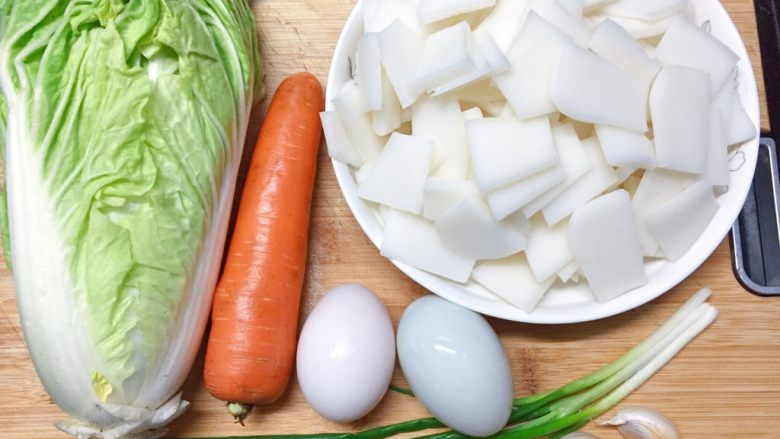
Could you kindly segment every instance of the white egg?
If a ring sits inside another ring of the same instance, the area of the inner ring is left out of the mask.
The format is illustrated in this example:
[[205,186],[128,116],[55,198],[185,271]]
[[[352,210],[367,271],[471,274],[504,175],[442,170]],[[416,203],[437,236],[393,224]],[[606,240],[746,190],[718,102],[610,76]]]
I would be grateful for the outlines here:
[[395,344],[393,326],[388,312],[378,297],[370,290],[363,286],[350,284],[337,287],[326,294],[315,307],[304,324],[297,348],[297,377],[306,400],[322,417],[339,422],[350,422],[360,418],[372,410],[379,402],[387,391],[393,372],[395,361]]
[[498,432],[506,425],[511,411],[513,396],[513,384],[508,358],[496,334],[484,318],[478,314],[435,296],[425,296],[412,303],[403,314],[398,328],[397,341],[399,360],[405,376],[416,396],[437,419],[449,427],[463,434],[480,437],[489,436]]

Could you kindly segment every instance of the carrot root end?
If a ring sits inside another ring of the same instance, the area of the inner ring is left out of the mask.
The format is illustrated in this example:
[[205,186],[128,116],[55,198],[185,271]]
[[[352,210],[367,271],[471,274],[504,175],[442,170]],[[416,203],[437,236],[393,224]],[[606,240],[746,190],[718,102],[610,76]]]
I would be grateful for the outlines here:
[[234,418],[236,423],[238,423],[244,426],[244,421],[251,411],[253,406],[245,404],[233,402],[229,402],[227,405],[228,411]]

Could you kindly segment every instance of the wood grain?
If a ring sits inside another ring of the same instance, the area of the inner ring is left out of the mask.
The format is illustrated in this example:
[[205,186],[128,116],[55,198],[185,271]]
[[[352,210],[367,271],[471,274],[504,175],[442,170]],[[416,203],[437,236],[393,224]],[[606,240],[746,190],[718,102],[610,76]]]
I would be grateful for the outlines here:
[[[724,242],[709,260],[685,282],[653,303],[616,317],[592,323],[561,326],[535,326],[492,320],[512,360],[517,395],[552,388],[592,371],[615,358],[647,335],[695,291],[706,284],[716,292],[713,301],[722,313],[715,325],[687,348],[677,358],[630,397],[623,405],[647,405],[660,409],[678,424],[684,438],[780,438],[780,371],[780,300],[755,298],[740,287],[732,275],[728,242]],[[426,292],[380,256],[361,231],[342,198],[324,149],[320,157],[309,264],[304,303],[304,316],[325,291],[344,282],[362,282],[376,291],[387,305],[396,323],[407,303]],[[231,422],[222,404],[209,396],[201,384],[202,359],[198,360],[184,388],[184,397],[193,403],[191,409],[171,426],[170,437],[197,437],[254,434],[311,433],[326,431],[350,431],[426,415],[424,409],[413,399],[391,392],[367,418],[345,427],[322,420],[305,402],[296,383],[278,403],[256,409],[244,428]],[[272,91],[284,76],[299,70],[309,70],[325,81],[331,55],[341,27],[355,0],[266,0],[254,2],[267,71],[266,86]],[[23,342],[13,295],[11,273],[3,267],[0,273],[0,439],[65,437],[51,426],[63,417],[39,383]],[[724,2],[742,33],[759,77],[763,110],[765,103],[753,7],[750,0],[728,0]],[[619,438],[615,432],[591,426],[587,428],[605,438]],[[257,110],[251,132],[255,133],[265,107]],[[397,370],[394,383],[403,384],[403,378]],[[764,110],[762,127],[769,128]]]

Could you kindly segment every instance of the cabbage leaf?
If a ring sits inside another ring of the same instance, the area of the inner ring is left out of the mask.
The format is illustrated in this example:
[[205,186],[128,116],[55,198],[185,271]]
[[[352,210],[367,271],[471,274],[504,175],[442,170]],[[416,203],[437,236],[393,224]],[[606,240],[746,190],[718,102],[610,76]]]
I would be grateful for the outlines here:
[[72,416],[97,428],[128,428],[129,412],[158,410],[178,390],[190,367],[203,332],[222,249],[250,108],[261,94],[262,68],[258,52],[254,19],[245,0],[0,0],[0,87],[5,98],[0,108],[7,196],[0,199],[9,211],[0,217],[5,245],[9,243],[23,330],[40,378],[56,402]]

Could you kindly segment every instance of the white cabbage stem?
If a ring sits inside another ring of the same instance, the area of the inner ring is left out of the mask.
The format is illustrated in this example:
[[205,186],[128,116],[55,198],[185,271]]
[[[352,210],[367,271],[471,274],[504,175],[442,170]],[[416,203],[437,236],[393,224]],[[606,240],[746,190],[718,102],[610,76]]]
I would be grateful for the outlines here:
[[154,411],[135,407],[105,404],[101,407],[122,422],[111,428],[105,429],[94,424],[73,418],[69,418],[56,424],[57,428],[70,435],[82,439],[119,439],[123,438],[144,439],[154,439],[162,437],[167,433],[167,429],[163,427],[182,414],[188,408],[189,403],[181,399],[181,392]]

